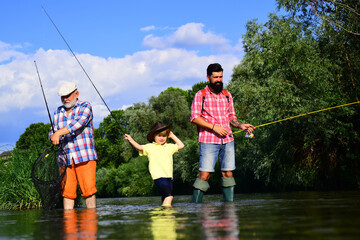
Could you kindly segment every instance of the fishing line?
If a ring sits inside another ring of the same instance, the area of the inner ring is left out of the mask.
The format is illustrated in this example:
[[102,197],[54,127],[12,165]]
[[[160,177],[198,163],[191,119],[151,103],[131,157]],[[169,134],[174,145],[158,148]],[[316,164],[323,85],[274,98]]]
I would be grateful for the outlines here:
[[[277,123],[284,121],[285,121],[300,117],[312,114],[329,110],[333,109],[347,106],[355,104],[359,104],[360,102],[360,101],[356,101],[356,102],[349,103],[332,107],[327,108],[314,111],[298,115],[291,117],[286,118],[284,119],[278,120],[271,122],[263,124],[256,126],[255,125],[255,129],[261,127],[266,126]],[[245,130],[241,130],[239,131],[233,132],[233,134],[240,133],[238,132],[242,132]]]
[[77,57],[68,43],[60,31],[55,23],[47,12],[43,6],[41,6],[43,10],[49,19],[52,23],[55,28],[65,43],[72,54],[75,58],[78,63],[87,77],[88,79],[91,83],[98,94],[106,107],[110,113],[110,115],[116,120],[114,121],[118,122],[120,126],[120,124],[112,113],[109,107],[108,106],[100,93],[93,82],[83,66]]

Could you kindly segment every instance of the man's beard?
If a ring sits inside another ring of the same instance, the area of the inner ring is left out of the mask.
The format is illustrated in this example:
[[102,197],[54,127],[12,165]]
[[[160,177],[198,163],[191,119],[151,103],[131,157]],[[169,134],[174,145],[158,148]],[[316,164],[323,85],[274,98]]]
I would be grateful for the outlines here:
[[223,89],[223,82],[217,82],[213,83],[211,82],[210,81],[209,86],[213,91],[216,95],[217,94],[220,93]]
[[66,109],[70,109],[75,106],[76,102],[77,102],[77,98],[74,98],[72,101],[68,102],[63,101],[63,103]]

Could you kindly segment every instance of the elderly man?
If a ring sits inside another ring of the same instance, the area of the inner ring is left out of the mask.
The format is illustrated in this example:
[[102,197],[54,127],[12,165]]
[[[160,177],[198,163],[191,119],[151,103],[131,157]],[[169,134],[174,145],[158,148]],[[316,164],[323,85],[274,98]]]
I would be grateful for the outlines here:
[[210,187],[208,181],[211,173],[215,171],[215,165],[218,158],[220,164],[222,175],[222,188],[224,201],[232,202],[233,198],[235,182],[232,171],[235,170],[235,161],[234,140],[230,126],[253,132],[254,126],[250,124],[246,124],[239,122],[235,114],[232,96],[229,92],[223,89],[223,70],[220,64],[214,63],[208,66],[207,71],[207,77],[209,84],[203,89],[197,92],[192,103],[190,121],[198,126],[198,141],[200,142],[199,165],[199,174],[194,184],[193,202],[201,202],[203,195]]
[[93,117],[92,107],[89,102],[78,100],[79,92],[75,83],[71,82],[65,82],[59,87],[58,94],[61,98],[62,105],[58,107],[54,114],[54,129],[55,133],[51,132],[50,141],[55,145],[60,144],[67,156],[68,162],[68,166],[66,172],[66,180],[63,192],[63,198],[64,209],[73,209],[76,197],[77,183],[78,181],[82,194],[81,196],[85,198],[87,208],[96,208],[96,198],[95,194],[97,190],[95,186],[96,182],[96,166],[97,155],[94,144]]

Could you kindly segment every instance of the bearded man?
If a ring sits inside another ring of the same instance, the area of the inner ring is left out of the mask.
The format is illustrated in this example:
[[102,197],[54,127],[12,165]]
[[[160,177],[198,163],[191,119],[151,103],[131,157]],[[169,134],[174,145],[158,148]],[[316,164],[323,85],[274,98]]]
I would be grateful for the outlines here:
[[222,175],[222,182],[223,200],[227,202],[232,202],[233,200],[235,182],[232,171],[235,170],[235,159],[234,140],[230,125],[234,127],[246,130],[250,133],[255,129],[253,125],[239,122],[236,116],[234,108],[232,95],[227,91],[223,89],[223,70],[220,64],[215,63],[208,65],[207,72],[207,77],[209,84],[203,89],[197,92],[192,103],[190,121],[198,126],[198,140],[200,144],[199,161],[199,174],[193,185],[194,188],[192,201],[197,203],[202,202],[203,193],[207,191],[210,187],[208,183],[211,173],[215,171],[215,165],[218,158],[221,169]]
[[[71,82],[65,82],[59,87],[58,94],[61,98],[62,105],[58,107],[54,114],[54,132],[50,131],[50,139],[52,144],[61,146],[67,156],[68,162],[68,166],[66,172],[66,180],[62,195],[63,195],[64,209],[73,209],[75,200],[77,196],[77,183],[79,182],[80,189],[85,200],[87,208],[96,208],[96,198],[95,194],[97,190],[95,186],[96,182],[96,175],[97,155],[94,143],[93,118],[92,108],[89,102],[78,100],[79,92],[75,83]],[[65,158],[60,154],[60,158]]]

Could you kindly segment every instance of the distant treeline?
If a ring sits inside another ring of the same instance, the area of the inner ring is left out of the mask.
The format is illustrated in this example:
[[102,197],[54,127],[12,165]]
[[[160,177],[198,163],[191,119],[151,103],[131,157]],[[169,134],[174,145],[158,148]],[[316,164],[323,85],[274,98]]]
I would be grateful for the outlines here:
[[[345,1],[341,6],[333,1],[324,1],[310,5],[310,1],[294,1],[278,0],[279,5],[290,13],[286,16],[270,15],[267,23],[261,25],[254,20],[247,23],[247,31],[243,38],[245,57],[233,70],[232,78],[226,87],[233,95],[236,112],[240,121],[257,125],[316,110],[359,100],[360,66],[360,37],[356,34],[360,26],[358,1]],[[235,134],[236,158],[236,169],[234,173],[237,184],[235,192],[252,192],[302,190],[331,190],[360,188],[360,106],[357,104],[269,125],[255,130],[255,139],[245,139],[243,133]],[[147,159],[140,156],[123,138],[124,133],[130,133],[135,140],[142,144],[147,143],[146,136],[153,123],[158,120],[173,124],[173,131],[185,144],[185,148],[174,156],[174,182],[175,194],[190,194],[198,171],[198,148],[196,127],[189,122],[191,100],[195,93],[206,85],[206,81],[193,85],[192,90],[184,90],[170,87],[158,95],[150,98],[148,103],[135,103],[130,109],[113,111],[116,121],[110,116],[106,117],[95,131],[95,139],[99,160],[97,175],[98,197],[141,196],[157,194],[147,167]],[[49,146],[48,135],[50,124],[36,123],[30,125],[20,137],[10,158],[1,160],[0,169],[0,203],[3,208],[25,206],[31,208],[41,204],[30,178],[31,165],[39,154]],[[220,192],[220,172],[218,168],[210,180],[210,193]]]

